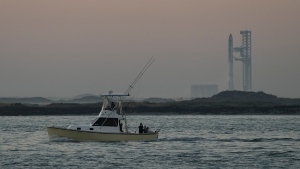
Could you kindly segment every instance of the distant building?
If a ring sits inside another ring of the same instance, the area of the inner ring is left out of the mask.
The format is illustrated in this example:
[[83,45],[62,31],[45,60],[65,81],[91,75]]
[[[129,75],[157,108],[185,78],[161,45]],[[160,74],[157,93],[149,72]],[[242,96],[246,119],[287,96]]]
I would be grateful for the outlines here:
[[212,84],[208,85],[192,85],[191,88],[191,97],[193,98],[197,98],[210,97],[218,93],[218,85]]

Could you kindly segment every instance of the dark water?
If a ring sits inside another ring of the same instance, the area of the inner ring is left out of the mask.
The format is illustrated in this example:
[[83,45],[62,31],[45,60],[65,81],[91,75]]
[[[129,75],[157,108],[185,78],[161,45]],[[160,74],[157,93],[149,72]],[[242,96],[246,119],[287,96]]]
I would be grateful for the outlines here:
[[130,131],[134,131],[140,122],[153,128],[159,127],[163,122],[164,124],[159,139],[155,141],[117,142],[81,142],[64,139],[49,140],[46,131],[46,126],[57,126],[66,127],[70,124],[83,123],[88,123],[93,120],[93,116],[52,116],[0,117],[0,127],[1,131],[0,140],[0,169],[13,168],[125,168],[182,168],[186,169],[195,168],[300,168],[300,116],[199,116],[190,115],[186,116],[129,116]]

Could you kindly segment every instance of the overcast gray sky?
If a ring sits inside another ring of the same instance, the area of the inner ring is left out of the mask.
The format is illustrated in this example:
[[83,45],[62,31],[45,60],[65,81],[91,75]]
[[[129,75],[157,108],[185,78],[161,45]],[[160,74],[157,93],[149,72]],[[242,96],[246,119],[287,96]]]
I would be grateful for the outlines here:
[[[86,93],[99,94],[112,90],[119,92],[124,92],[150,58],[154,56],[156,59],[132,92],[137,97],[190,97],[190,86],[194,84],[218,84],[220,91],[228,89],[228,73],[227,44],[229,33],[233,34],[234,46],[241,46],[240,30],[252,30],[252,37],[253,91],[262,91],[282,97],[300,97],[300,65],[300,0],[253,0],[249,1],[239,0],[167,0],[160,1],[120,0],[90,0],[86,1],[78,0],[28,0],[24,1],[14,0],[0,0],[0,97],[10,97],[14,96],[25,97],[37,96],[50,97],[68,97]],[[237,90],[242,90],[242,66],[241,62],[235,62],[235,86]]]

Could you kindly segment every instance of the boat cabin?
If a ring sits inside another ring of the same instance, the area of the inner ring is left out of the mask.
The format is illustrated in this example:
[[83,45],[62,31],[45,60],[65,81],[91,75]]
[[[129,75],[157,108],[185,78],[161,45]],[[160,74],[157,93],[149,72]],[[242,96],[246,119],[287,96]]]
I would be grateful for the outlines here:
[[[103,97],[103,103],[102,108],[99,114],[90,124],[86,125],[71,125],[67,128],[70,129],[84,131],[98,132],[115,133],[120,133],[124,132],[124,130],[127,132],[126,122],[125,115],[122,110],[122,100],[123,100],[125,96],[130,96],[127,94],[114,94],[111,93],[102,95]],[[125,128],[123,128],[122,124],[124,124],[125,122]]]

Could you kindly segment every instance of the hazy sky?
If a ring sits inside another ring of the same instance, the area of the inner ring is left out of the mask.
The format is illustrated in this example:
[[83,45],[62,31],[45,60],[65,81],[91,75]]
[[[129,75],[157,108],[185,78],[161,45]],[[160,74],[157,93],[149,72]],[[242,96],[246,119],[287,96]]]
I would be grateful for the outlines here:
[[[10,97],[14,96],[27,97],[35,96],[50,97],[67,97],[86,93],[97,94],[106,93],[109,89],[118,92],[124,92],[150,58],[154,56],[156,59],[132,92],[137,97],[190,97],[190,87],[194,84],[218,84],[220,91],[228,89],[228,61],[227,57],[228,37],[231,32],[234,40],[234,46],[241,46],[240,30],[252,30],[252,59],[253,91],[262,91],[284,97],[300,97],[300,0],[294,0],[161,0],[125,0],[47,0],[0,0],[0,97]],[[242,90],[242,66],[241,62],[234,62],[235,89]]]

